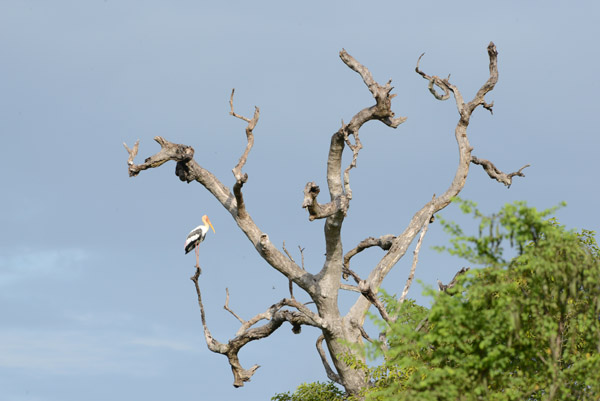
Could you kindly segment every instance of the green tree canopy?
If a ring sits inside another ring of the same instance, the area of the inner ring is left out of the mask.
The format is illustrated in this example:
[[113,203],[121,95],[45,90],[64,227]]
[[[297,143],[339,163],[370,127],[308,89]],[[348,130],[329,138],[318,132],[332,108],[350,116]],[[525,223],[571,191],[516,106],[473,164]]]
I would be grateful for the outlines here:
[[539,212],[522,202],[508,205],[492,216],[484,216],[473,203],[458,200],[462,209],[479,220],[479,233],[474,236],[465,235],[458,225],[440,219],[444,228],[452,235],[451,244],[446,250],[484,268],[471,270],[458,278],[456,286],[444,292],[429,291],[435,300],[429,312],[408,302],[401,304],[389,302],[391,312],[400,317],[394,323],[386,326],[388,350],[382,352],[376,345],[371,350],[384,356],[387,371],[404,372],[404,379],[380,382],[367,393],[369,400],[600,400],[600,253],[592,232],[584,230],[579,233],[567,230],[548,217],[555,209]]
[[344,392],[337,387],[333,382],[330,381],[325,383],[319,382],[301,384],[293,393],[288,392],[284,393],[279,393],[272,397],[270,401],[342,401],[346,399]]
[[[372,357],[385,357],[382,366],[370,367],[349,357],[348,364],[364,371],[371,380],[372,387],[365,389],[362,395],[371,400],[600,400],[600,251],[592,231],[584,230],[578,233],[566,229],[550,217],[557,208],[539,211],[521,202],[507,205],[490,217],[481,213],[473,202],[456,199],[463,212],[472,215],[478,222],[477,235],[467,235],[458,225],[439,218],[444,229],[451,235],[450,246],[437,248],[461,257],[477,268],[458,276],[455,285],[442,292],[427,290],[434,300],[430,309],[417,305],[411,299],[401,303],[393,296],[381,293],[392,322],[377,321],[386,335],[386,341],[375,342],[367,348]],[[294,393],[279,394],[272,399],[278,401],[312,400],[317,401],[352,400],[331,384],[318,383],[302,384]]]

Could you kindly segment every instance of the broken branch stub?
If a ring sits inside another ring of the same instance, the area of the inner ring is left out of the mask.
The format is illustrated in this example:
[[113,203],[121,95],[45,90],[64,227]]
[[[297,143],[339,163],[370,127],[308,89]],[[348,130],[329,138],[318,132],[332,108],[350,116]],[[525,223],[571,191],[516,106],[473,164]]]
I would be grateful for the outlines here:
[[343,210],[344,206],[348,204],[347,200],[341,197],[333,201],[323,205],[318,203],[317,197],[320,192],[320,187],[313,182],[310,182],[306,184],[304,191],[304,199],[302,204],[302,208],[306,208],[309,213],[309,220],[312,221],[318,219],[326,218],[332,215],[341,209]]

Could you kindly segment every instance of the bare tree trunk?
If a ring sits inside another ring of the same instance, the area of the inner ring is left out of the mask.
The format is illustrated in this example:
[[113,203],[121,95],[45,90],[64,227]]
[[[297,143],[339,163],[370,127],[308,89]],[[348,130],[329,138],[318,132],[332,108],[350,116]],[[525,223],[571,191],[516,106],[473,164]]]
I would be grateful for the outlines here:
[[[460,117],[455,130],[459,159],[455,175],[448,189],[439,196],[435,196],[414,214],[408,226],[399,235],[389,234],[376,238],[367,238],[344,255],[341,234],[342,226],[352,199],[350,172],[354,168],[362,146],[359,136],[360,127],[372,120],[377,120],[395,129],[407,118],[397,117],[391,110],[392,89],[391,80],[382,86],[374,80],[369,70],[344,50],[340,51],[340,57],[347,66],[359,74],[375,100],[375,104],[357,112],[348,124],[344,124],[332,135],[327,162],[327,182],[329,201],[323,205],[318,202],[320,187],[313,182],[306,183],[302,207],[307,210],[310,221],[324,219],[326,254],[322,269],[314,275],[295,262],[285,248],[283,253],[274,246],[266,233],[257,226],[245,208],[242,190],[248,178],[242,171],[254,143],[253,131],[258,123],[260,112],[256,107],[253,118],[247,118],[235,113],[233,105],[233,90],[230,97],[231,115],[246,122],[247,146],[233,172],[235,181],[232,194],[212,173],[202,167],[193,159],[194,151],[190,146],[174,144],[160,137],[155,138],[162,149],[139,165],[134,164],[139,142],[131,149],[125,145],[129,155],[128,163],[130,176],[135,176],[144,170],[160,166],[170,160],[176,161],[176,175],[184,182],[196,181],[205,187],[226,209],[265,261],[290,281],[290,298],[284,298],[246,322],[228,307],[228,292],[225,308],[239,320],[241,325],[236,335],[225,344],[213,338],[207,326],[198,279],[199,269],[192,278],[195,283],[207,345],[210,350],[225,355],[228,359],[234,375],[234,386],[239,387],[251,378],[259,366],[243,369],[237,355],[240,349],[249,342],[267,337],[286,322],[291,323],[294,333],[299,333],[302,325],[311,325],[322,330],[316,346],[329,379],[342,385],[349,394],[358,396],[368,383],[364,370],[352,368],[344,362],[346,355],[364,362],[364,357],[348,344],[360,345],[368,336],[363,328],[367,311],[373,305],[386,321],[391,319],[377,295],[378,290],[387,274],[404,255],[417,235],[421,233],[415,252],[411,271],[402,295],[402,301],[409,290],[417,263],[418,251],[427,227],[434,214],[444,208],[464,187],[471,163],[482,165],[491,178],[510,186],[513,176],[523,176],[522,171],[526,166],[514,173],[504,174],[487,160],[474,157],[466,134],[472,112],[480,105],[492,112],[492,104],[485,103],[484,96],[494,88],[498,78],[497,53],[494,43],[488,46],[490,76],[470,102],[466,103],[458,89],[446,79],[427,75],[418,68],[421,56],[417,62],[416,72],[429,82],[429,89],[436,99],[445,100],[454,97]],[[353,256],[374,245],[386,252],[364,280],[351,269],[350,263]],[[338,297],[340,289],[357,292],[357,299],[347,314],[342,316],[338,308]],[[314,302],[316,311],[296,301],[292,291],[292,282],[304,290]],[[346,146],[352,153],[352,162],[342,170],[342,156]],[[351,276],[356,285],[344,284],[341,279]],[[326,344],[331,365],[322,344],[324,340]],[[442,90],[443,94],[436,93],[435,87]]]

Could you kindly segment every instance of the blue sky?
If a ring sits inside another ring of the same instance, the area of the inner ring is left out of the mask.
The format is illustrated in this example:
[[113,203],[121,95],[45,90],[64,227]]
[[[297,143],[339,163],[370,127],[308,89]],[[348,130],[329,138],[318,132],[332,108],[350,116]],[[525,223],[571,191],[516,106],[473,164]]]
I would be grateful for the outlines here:
[[[488,77],[487,43],[494,40],[499,52],[500,81],[486,101],[494,101],[494,115],[477,109],[468,128],[474,156],[489,159],[505,172],[532,164],[510,189],[490,180],[478,166],[473,166],[462,196],[475,201],[490,213],[509,201],[522,200],[543,209],[565,200],[569,205],[557,213],[560,221],[571,228],[600,228],[597,160],[600,150],[597,119],[599,10],[597,1],[560,2],[556,1],[454,2],[340,1],[322,2],[74,1],[4,0],[0,2],[0,128],[3,144],[0,164],[3,192],[0,204],[0,384],[5,401],[137,400],[268,400],[274,393],[292,389],[302,382],[327,379],[313,344],[318,334],[309,328],[296,336],[285,326],[268,339],[246,346],[239,355],[244,366],[262,365],[246,387],[234,390],[227,360],[206,350],[192,282],[194,256],[182,254],[185,235],[208,213],[216,229],[201,247],[202,286],[209,327],[216,338],[225,342],[238,329],[238,322],[223,309],[226,286],[231,291],[230,307],[247,319],[287,295],[287,282],[262,261],[224,209],[199,184],[182,184],[174,175],[174,163],[128,178],[124,143],[141,142],[137,163],[158,150],[154,135],[195,147],[195,159],[227,185],[234,185],[231,171],[245,147],[244,122],[228,116],[230,88],[236,87],[236,112],[250,116],[254,105],[261,107],[261,119],[255,131],[255,144],[244,170],[251,177],[244,188],[248,211],[276,245],[284,242],[297,260],[302,246],[308,271],[318,271],[323,261],[322,221],[309,222],[301,206],[303,185],[312,180],[325,189],[325,162],[331,134],[373,100],[359,77],[338,59],[342,47],[367,67],[381,84],[392,78],[395,87],[394,112],[409,119],[396,130],[373,122],[361,129],[363,148],[351,179],[354,196],[343,233],[347,251],[368,236],[401,233],[412,214],[434,194],[445,191],[454,173],[457,155],[453,132],[458,117],[453,101],[438,102],[427,92],[427,83],[413,71],[419,54],[426,52],[420,67],[430,75],[450,76],[468,100]],[[431,225],[420,258],[416,277],[426,283],[447,282],[463,263],[429,249],[448,240],[438,224]],[[402,259],[383,285],[390,292],[401,291],[411,262]],[[365,274],[382,253],[371,249],[352,260],[359,274]],[[443,215],[469,224],[451,207]],[[426,304],[417,285],[409,295]],[[348,294],[342,301],[342,308],[354,297]]]

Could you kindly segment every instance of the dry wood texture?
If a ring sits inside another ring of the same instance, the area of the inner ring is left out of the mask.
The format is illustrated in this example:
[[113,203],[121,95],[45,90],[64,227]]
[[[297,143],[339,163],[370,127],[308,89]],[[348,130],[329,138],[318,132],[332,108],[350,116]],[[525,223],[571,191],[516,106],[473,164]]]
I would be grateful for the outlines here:
[[[229,292],[227,292],[225,308],[242,324],[235,336],[224,344],[211,337],[206,320],[199,283],[200,269],[192,277],[196,290],[206,342],[209,350],[227,356],[234,375],[234,386],[239,387],[249,380],[259,367],[255,365],[248,369],[242,367],[238,358],[238,351],[249,342],[267,337],[288,321],[294,333],[299,333],[302,325],[316,326],[322,333],[315,344],[328,377],[346,388],[348,393],[356,395],[366,384],[364,372],[348,367],[339,356],[349,353],[360,359],[364,357],[347,345],[360,343],[369,337],[363,327],[368,309],[374,305],[384,319],[391,320],[377,294],[384,278],[404,255],[415,238],[419,236],[413,255],[413,263],[400,299],[405,299],[411,286],[417,264],[419,250],[428,226],[435,214],[447,206],[464,187],[471,163],[482,165],[491,178],[510,187],[514,176],[524,176],[522,171],[528,164],[516,172],[508,174],[502,173],[490,161],[474,157],[466,132],[473,112],[479,105],[492,112],[493,103],[487,103],[484,98],[496,85],[498,79],[497,58],[498,54],[494,44],[490,43],[487,49],[489,60],[489,76],[472,100],[465,101],[457,86],[451,83],[449,77],[444,79],[426,74],[419,66],[423,55],[417,61],[416,72],[428,81],[428,87],[435,99],[446,100],[453,97],[460,117],[454,131],[459,159],[454,177],[446,191],[428,201],[414,214],[407,227],[395,233],[364,239],[344,255],[341,234],[341,229],[352,199],[350,180],[351,170],[356,167],[362,145],[359,135],[361,127],[369,121],[379,121],[392,128],[397,128],[407,117],[395,117],[390,104],[395,95],[390,80],[384,86],[377,83],[368,69],[343,49],[339,55],[344,64],[359,74],[376,103],[358,111],[346,125],[343,121],[340,128],[332,135],[328,154],[326,179],[329,200],[322,204],[317,200],[322,189],[312,180],[305,185],[302,206],[307,210],[309,221],[324,219],[324,228],[326,251],[322,268],[314,274],[304,270],[304,257],[300,267],[283,246],[283,252],[279,250],[253,220],[244,207],[242,188],[248,180],[248,175],[242,172],[254,143],[254,130],[258,123],[260,112],[257,106],[252,118],[243,117],[234,111],[232,90],[230,98],[231,115],[246,122],[246,148],[233,170],[234,180],[233,193],[211,173],[194,160],[194,150],[190,146],[174,144],[160,137],[155,138],[162,149],[139,166],[133,162],[138,152],[139,140],[132,149],[124,145],[129,155],[127,163],[130,176],[135,176],[144,170],[157,167],[171,160],[176,162],[176,175],[184,182],[199,182],[223,205],[263,259],[290,282],[290,298],[279,300],[265,311],[247,320],[237,315],[229,306]],[[352,256],[373,247],[385,252],[366,278],[360,278],[351,268]],[[340,289],[357,292],[357,299],[346,315],[341,315],[338,306],[338,294]],[[308,294],[314,303],[311,308],[298,302],[293,296],[293,283]],[[342,167],[342,155],[346,147],[352,152],[350,165]],[[350,285],[341,281],[351,276],[357,285]],[[330,364],[323,347],[323,341],[328,349]]]

